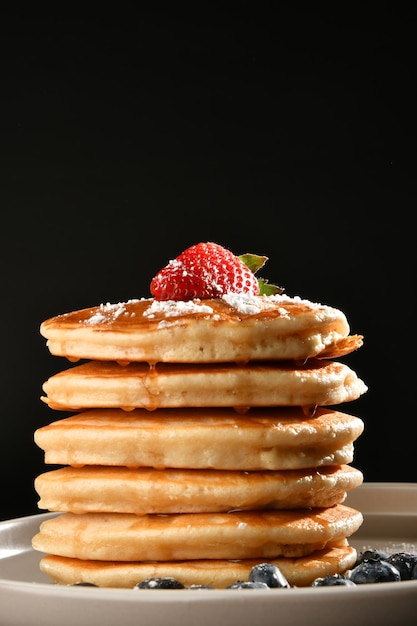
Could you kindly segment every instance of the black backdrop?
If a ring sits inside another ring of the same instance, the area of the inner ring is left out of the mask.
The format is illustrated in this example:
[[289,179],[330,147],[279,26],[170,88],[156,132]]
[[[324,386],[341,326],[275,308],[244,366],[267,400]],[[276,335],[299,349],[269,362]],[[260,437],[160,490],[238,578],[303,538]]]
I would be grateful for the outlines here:
[[270,4],[241,2],[234,13],[225,11],[224,5],[197,3],[198,11],[123,11],[94,14],[1,14],[1,153],[1,394],[0,519],[38,512],[32,479],[44,469],[42,453],[33,444],[33,430],[58,416],[39,401],[42,381],[65,366],[64,360],[50,356],[38,331],[44,318],[78,308],[149,295],[149,283],[156,271],[185,248],[199,241],[217,241],[237,253],[256,252],[270,257],[262,275],[286,288],[285,292],[340,307],[348,317],[353,332],[365,335],[364,347],[345,359],[370,386],[366,396],[342,408],[363,417],[366,430],[356,444],[354,465],[362,470],[367,481],[417,481],[413,438],[415,326],[413,304],[414,233],[412,227],[415,164],[414,15],[390,11],[373,15],[272,9]]

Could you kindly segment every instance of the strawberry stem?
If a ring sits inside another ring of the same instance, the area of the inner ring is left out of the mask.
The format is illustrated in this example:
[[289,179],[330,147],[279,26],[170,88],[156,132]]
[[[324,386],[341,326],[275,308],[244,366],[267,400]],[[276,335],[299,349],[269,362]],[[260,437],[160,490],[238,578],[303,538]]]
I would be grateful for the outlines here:
[[[254,254],[250,253],[246,253],[238,257],[254,274],[263,267],[268,259],[268,257]],[[259,295],[274,295],[283,293],[284,288],[270,283],[266,279],[258,278]]]

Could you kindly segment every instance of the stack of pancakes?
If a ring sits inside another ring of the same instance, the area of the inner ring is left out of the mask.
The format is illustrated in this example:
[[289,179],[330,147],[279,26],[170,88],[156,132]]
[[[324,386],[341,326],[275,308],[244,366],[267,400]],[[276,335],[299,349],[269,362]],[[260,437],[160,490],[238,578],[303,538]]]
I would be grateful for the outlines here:
[[354,443],[363,431],[362,419],[334,408],[340,404],[358,399],[368,388],[355,372],[338,359],[362,346],[362,336],[351,334],[346,317],[339,309],[288,296],[226,295],[217,299],[161,302],[151,298],[98,306],[57,316],[43,322],[41,330],[51,354],[76,362],[45,381],[43,400],[54,410],[74,413],[36,430],[34,439],[45,455],[45,463],[63,466],[37,476],[35,483],[40,508],[59,513],[41,524],[32,546],[43,554],[39,567],[53,580],[62,584],[87,582],[106,587],[131,587],[148,576],[174,576],[186,586],[201,584],[222,587],[246,578],[254,564],[267,561],[278,565],[292,586],[309,585],[316,577],[345,571],[355,563],[356,552],[347,539],[362,525],[362,513],[343,504],[347,492],[363,483],[362,472],[352,467]]

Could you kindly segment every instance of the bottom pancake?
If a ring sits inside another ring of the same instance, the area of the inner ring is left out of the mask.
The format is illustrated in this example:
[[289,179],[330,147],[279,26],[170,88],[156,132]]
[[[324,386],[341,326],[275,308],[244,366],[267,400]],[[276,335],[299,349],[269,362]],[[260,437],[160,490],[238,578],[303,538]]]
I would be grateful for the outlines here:
[[[176,578],[186,587],[193,585],[207,585],[217,588],[224,588],[237,581],[247,580],[252,567],[262,561],[256,560],[231,561],[227,560],[203,560],[149,563],[137,562],[116,562],[84,560],[51,555],[47,555],[40,560],[40,568],[53,582],[66,585],[81,583],[90,583],[99,587],[132,588],[144,578],[166,576]],[[356,550],[343,541],[307,556],[296,558],[281,558],[268,561],[278,566],[291,586],[308,586],[317,578],[332,574],[342,574],[354,566],[357,556]]]

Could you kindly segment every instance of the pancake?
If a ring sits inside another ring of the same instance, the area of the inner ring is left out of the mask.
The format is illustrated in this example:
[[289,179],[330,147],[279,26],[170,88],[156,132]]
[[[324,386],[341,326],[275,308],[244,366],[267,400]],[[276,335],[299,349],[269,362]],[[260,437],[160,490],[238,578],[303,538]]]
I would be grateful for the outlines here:
[[[203,584],[218,588],[224,588],[238,580],[247,580],[251,569],[259,560],[228,561],[224,560],[196,560],[192,561],[147,563],[135,562],[114,562],[83,560],[53,555],[47,555],[40,560],[40,570],[57,584],[70,585],[82,582],[92,583],[100,587],[132,588],[144,578],[166,576],[175,578],[188,587],[194,584]],[[279,567],[291,586],[309,586],[315,578],[333,574],[341,574],[354,566],[357,556],[356,550],[342,541],[337,544],[303,557],[273,559],[269,561]]]
[[195,300],[187,302],[161,301],[150,299],[137,299],[115,304],[109,303],[52,317],[41,324],[40,332],[47,340],[47,346],[52,354],[74,360],[82,359],[127,362],[133,361],[186,363],[243,362],[258,360],[306,359],[313,357],[337,358],[361,347],[362,335],[349,335],[350,329],[345,314],[336,308],[285,295],[259,296],[229,294],[217,299]]
[[101,512],[131,513],[137,515],[206,512],[226,512],[232,510],[284,509],[328,507],[343,502],[348,491],[358,486],[363,482],[362,472],[347,465],[319,470],[291,470],[280,472],[269,471],[259,472],[212,470],[182,470],[174,469],[158,470],[147,468],[132,469],[119,467],[91,466],[80,468],[64,467],[41,474],[35,480],[35,489],[40,497],[38,504],[39,508],[51,511],[76,513]]
[[44,395],[41,399],[53,409],[70,411],[88,408],[122,408],[126,410],[142,407],[148,409],[184,407],[228,407],[245,408],[253,406],[327,406],[355,400],[368,390],[366,385],[345,363],[310,358],[304,365],[295,365],[291,362],[280,362],[249,363],[245,365],[229,364],[205,365],[170,364],[162,363],[150,368],[146,363],[133,363],[123,366],[111,361],[92,361],[70,367],[49,378],[43,385]]
[[32,539],[32,548],[41,552],[79,559],[114,561],[169,561],[203,559],[268,559],[282,556],[291,557],[304,556],[325,548],[328,543],[347,538],[361,526],[363,519],[360,512],[341,504],[328,508],[268,511],[264,510],[221,513],[188,513],[165,515],[138,515],[118,513],[88,513],[84,514],[62,513],[41,523],[39,531]]
[[141,408],[126,412],[119,409],[93,409],[55,421],[36,430],[34,437],[36,443],[44,452],[45,464],[72,465],[99,465],[136,467],[214,469],[253,471],[298,469],[350,463],[353,459],[353,442],[363,433],[364,423],[360,418],[334,409],[318,407],[314,415],[306,416],[299,407],[253,408],[241,416],[232,409],[159,409],[153,413]]

